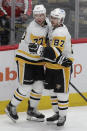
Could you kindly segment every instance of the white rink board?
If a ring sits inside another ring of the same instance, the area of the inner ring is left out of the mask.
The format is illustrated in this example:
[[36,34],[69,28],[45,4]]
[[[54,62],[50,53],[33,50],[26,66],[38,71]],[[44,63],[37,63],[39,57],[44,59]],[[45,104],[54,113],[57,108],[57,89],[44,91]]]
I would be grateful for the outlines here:
[[[9,71],[13,71],[17,72],[16,62],[14,60],[15,51],[14,50],[11,50],[7,51],[1,51],[0,54],[0,73],[3,73],[3,81],[0,81],[0,101],[3,100],[8,100],[13,94],[13,93],[17,86],[17,76],[16,79],[12,80],[6,80],[6,75],[8,72],[6,74],[6,69],[10,68],[9,69]],[[13,77],[12,73],[10,73],[9,76],[11,79]],[[1,74],[0,77],[1,79]]]
[[[74,59],[74,63],[73,66],[74,64],[73,73],[71,78],[71,82],[82,92],[87,92],[87,57],[86,59],[87,55],[87,43],[84,44],[80,43],[82,44],[77,44],[73,45],[73,53],[74,51],[73,55]],[[74,90],[73,92],[72,88],[70,92],[72,92],[73,94]]]
[[[6,51],[0,51],[0,101],[4,100],[8,100],[11,99],[12,96],[14,91],[18,86],[17,79],[17,71],[16,62],[14,60],[15,50],[10,50]],[[73,45],[73,50],[74,52],[73,57],[75,58],[73,66],[74,66],[73,74],[72,75],[71,82],[82,92],[87,92],[87,62],[86,58],[87,54],[86,56],[87,48],[87,43],[84,44],[80,43],[82,44],[77,44]],[[76,93],[76,92],[71,86],[70,89],[70,93]],[[45,91],[44,90],[43,95],[48,95],[48,93],[49,92]],[[9,80],[9,79],[13,79],[14,80]]]

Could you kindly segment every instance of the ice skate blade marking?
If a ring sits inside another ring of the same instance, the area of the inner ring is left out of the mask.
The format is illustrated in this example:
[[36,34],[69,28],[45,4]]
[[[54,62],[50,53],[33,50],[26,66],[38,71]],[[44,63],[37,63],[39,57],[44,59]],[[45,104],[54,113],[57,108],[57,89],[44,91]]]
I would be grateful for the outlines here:
[[30,121],[43,122],[44,122],[44,118],[41,119],[29,116],[27,116],[27,120]]

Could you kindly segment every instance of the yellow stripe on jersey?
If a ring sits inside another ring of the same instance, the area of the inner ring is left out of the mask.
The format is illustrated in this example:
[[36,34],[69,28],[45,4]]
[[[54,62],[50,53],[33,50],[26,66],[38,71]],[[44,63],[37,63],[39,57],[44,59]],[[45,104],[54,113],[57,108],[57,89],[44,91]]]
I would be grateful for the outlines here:
[[36,56],[35,54],[35,56],[30,54],[26,52],[21,50],[18,50],[16,51],[27,56],[33,58],[40,58],[40,56]]
[[66,39],[66,35],[65,37],[53,37],[52,43],[52,47],[58,47],[62,52],[64,49],[64,44]]
[[24,64],[20,62],[19,63],[19,77],[20,75],[19,80],[19,81],[22,86],[24,74]]
[[65,81],[65,91],[67,94],[69,86],[70,74],[70,68],[64,68]]
[[45,65],[45,62],[40,62],[36,63],[30,62],[26,60],[16,57],[15,56],[15,61],[19,61],[21,63],[25,63],[35,65]]
[[53,64],[49,62],[46,62],[45,66],[47,67],[45,68],[54,69],[66,69],[66,68],[70,69],[70,67],[65,67],[58,64]]
[[73,62],[74,60],[74,58],[68,58]]
[[44,46],[45,48],[46,46],[45,37],[43,36],[36,36],[32,34],[30,35],[30,39],[31,39],[33,43],[37,43]]

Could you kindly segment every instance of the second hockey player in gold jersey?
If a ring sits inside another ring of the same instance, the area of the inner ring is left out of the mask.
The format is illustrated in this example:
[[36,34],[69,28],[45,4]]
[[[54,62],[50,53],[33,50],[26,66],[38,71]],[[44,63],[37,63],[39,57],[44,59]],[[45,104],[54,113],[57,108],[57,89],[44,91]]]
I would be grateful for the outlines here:
[[[61,126],[65,124],[67,114],[69,99],[69,88],[70,72],[73,61],[72,55],[71,42],[71,38],[70,33],[69,33],[67,28],[63,23],[66,15],[64,10],[59,8],[52,10],[50,16],[52,27],[52,29],[49,36],[50,36],[50,46],[43,49],[43,57],[44,57],[46,62],[45,67],[46,67],[45,82],[45,88],[49,90],[50,92],[51,100],[53,109],[55,113],[53,116],[46,119],[48,122],[52,122],[56,120],[57,120],[57,126]],[[40,46],[37,52],[40,54]]]

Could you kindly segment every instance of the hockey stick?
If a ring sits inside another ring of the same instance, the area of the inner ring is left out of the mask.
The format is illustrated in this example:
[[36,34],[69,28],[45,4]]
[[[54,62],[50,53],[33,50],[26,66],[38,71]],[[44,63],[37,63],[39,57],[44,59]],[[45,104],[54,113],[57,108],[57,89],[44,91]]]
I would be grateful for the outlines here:
[[70,81],[69,83],[78,93],[87,103],[87,98],[74,86],[76,85],[73,85]]

